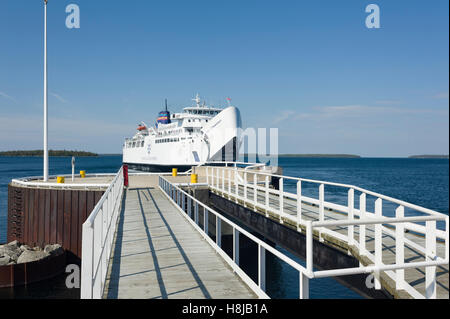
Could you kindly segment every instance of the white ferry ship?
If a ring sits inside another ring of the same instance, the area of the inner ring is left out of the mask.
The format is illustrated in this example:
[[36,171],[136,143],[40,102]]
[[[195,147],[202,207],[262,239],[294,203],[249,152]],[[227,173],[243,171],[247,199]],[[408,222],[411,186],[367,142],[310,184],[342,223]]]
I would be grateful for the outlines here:
[[166,109],[160,113],[154,126],[148,126],[143,122],[139,125],[135,134],[132,138],[127,138],[123,146],[123,163],[128,165],[130,169],[155,172],[169,171],[173,168],[177,168],[180,172],[187,170],[194,166],[214,161],[236,161],[240,143],[239,134],[242,124],[239,109],[230,105],[224,109],[208,106],[201,102],[198,94],[193,100],[196,105],[184,108],[182,113],[172,113],[167,110],[167,99],[166,103]]

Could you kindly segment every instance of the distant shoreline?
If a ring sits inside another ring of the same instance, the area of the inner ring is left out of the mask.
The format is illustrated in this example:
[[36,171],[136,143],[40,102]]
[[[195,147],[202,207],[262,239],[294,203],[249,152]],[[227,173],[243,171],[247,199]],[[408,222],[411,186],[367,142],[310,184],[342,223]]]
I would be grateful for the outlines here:
[[362,157],[358,155],[348,154],[280,154],[279,157],[284,157],[303,158],[360,158]]
[[[110,156],[122,156],[122,154],[113,153],[109,154],[105,153],[97,153],[81,151],[59,150],[49,150],[49,157],[87,157]],[[377,157],[364,157],[359,155],[349,154],[279,154],[278,157],[291,158],[379,158]],[[34,150],[32,151],[4,151],[0,152],[0,157],[43,157],[43,150]],[[398,158],[421,159],[449,159],[449,155],[431,155],[426,154],[424,155],[415,155],[400,157],[378,157],[381,158]],[[241,154],[241,156],[247,157],[258,156],[257,154]]]
[[407,157],[409,158],[428,159],[449,159],[449,155],[413,155],[411,156]]
[[[49,157],[69,157],[73,156],[80,157],[97,157],[98,154],[90,152],[81,151],[61,150],[49,150]],[[0,152],[0,157],[43,157],[43,150],[26,150],[22,151],[8,151]]]
[[[360,158],[362,157],[358,155],[348,154],[279,154],[278,157],[282,157],[301,158]],[[243,156],[248,157],[255,156],[259,156],[256,154],[242,154]]]

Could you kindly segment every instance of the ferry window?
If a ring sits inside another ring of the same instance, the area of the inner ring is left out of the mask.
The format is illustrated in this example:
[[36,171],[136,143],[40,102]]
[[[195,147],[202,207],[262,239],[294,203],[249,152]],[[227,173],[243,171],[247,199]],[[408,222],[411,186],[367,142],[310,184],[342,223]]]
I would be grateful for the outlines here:
[[144,145],[144,141],[141,142],[141,147],[145,146]]

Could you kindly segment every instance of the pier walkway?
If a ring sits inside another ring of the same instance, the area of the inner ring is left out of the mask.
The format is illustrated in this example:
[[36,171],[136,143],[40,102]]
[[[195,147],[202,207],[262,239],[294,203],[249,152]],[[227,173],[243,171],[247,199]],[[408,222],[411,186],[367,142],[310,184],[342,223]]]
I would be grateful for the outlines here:
[[124,203],[118,223],[113,250],[105,287],[104,298],[133,298],[146,299],[187,298],[191,299],[212,298],[219,299],[234,298],[256,298],[255,294],[234,274],[232,270],[215,252],[182,216],[178,210],[158,188],[138,188],[126,190]]

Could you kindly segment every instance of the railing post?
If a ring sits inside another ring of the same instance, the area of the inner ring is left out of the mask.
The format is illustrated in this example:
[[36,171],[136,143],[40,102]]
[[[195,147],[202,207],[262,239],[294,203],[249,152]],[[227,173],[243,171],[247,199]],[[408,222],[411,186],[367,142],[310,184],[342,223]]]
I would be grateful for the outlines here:
[[269,210],[270,206],[269,199],[269,177],[270,176],[266,175],[265,180],[265,199],[266,213],[266,217],[269,217]]
[[235,228],[233,228],[233,259],[236,265],[239,266],[239,231]]
[[324,184],[320,184],[319,189],[319,221],[324,221]]
[[258,191],[257,188],[257,175],[255,172],[253,177],[254,191],[254,209],[256,212],[257,202],[257,194],[258,196],[257,191]]
[[236,165],[234,170],[235,174],[234,176],[235,184],[235,200],[237,204],[238,202],[239,191],[238,180],[238,172],[237,167]]
[[302,187],[300,179],[297,183],[297,231],[301,232],[301,228],[300,226],[302,222]]
[[[324,221],[324,184],[320,184],[319,189],[319,221]],[[319,228],[319,239],[322,243],[324,241],[321,230]]]
[[82,248],[81,271],[81,299],[92,299],[93,297],[93,244],[94,238],[93,233],[93,229],[91,225],[85,223],[82,227]]
[[224,168],[220,169],[222,170],[222,191],[224,194],[225,190],[225,170]]
[[209,220],[208,215],[209,213],[207,209],[205,207],[204,210],[204,231],[208,237],[208,226],[209,226],[208,224]]
[[228,168],[228,199],[232,198],[231,197],[231,191],[232,193],[231,188],[232,183],[231,176],[231,170],[232,169]]
[[[348,192],[348,219],[350,222],[354,220],[354,190],[352,187]],[[354,245],[354,226],[349,224],[348,229],[348,245],[350,249],[350,246]]]
[[258,281],[260,289],[264,291],[266,290],[266,253],[265,248],[260,245],[258,245]]
[[221,189],[219,187],[220,180],[219,171],[219,167],[217,167],[216,172],[216,186],[217,190]]
[[216,217],[216,245],[217,243],[218,247],[221,247],[221,239],[222,235],[221,228],[221,220],[217,215]]
[[199,209],[198,204],[196,201],[194,204],[194,220],[197,225],[199,225]]
[[[375,224],[375,266],[376,268],[381,266],[382,264],[382,225],[380,224]],[[377,198],[375,202],[375,217],[380,218],[382,217],[382,200],[381,198]],[[378,268],[374,273],[374,279],[375,287],[376,291],[381,289],[380,275],[380,271]]]
[[182,193],[181,196],[181,206],[183,207],[181,207],[184,213],[186,211],[185,206],[185,200],[186,198],[184,193]]
[[309,299],[309,278],[301,271],[299,271],[299,298],[302,299]]
[[[436,254],[436,223],[435,219],[430,221],[426,221],[426,261],[434,261]],[[425,285],[426,293],[426,299],[436,299],[436,266],[427,266],[426,269]]]
[[448,215],[445,219],[446,226],[446,230],[445,247],[445,259],[448,264],[449,260],[449,218]]
[[[398,223],[395,225],[396,229],[395,233],[396,247],[396,264],[404,264],[404,223]],[[404,269],[396,269],[396,289],[401,290],[405,289],[405,283],[404,276],[405,272]],[[398,206],[396,210],[396,218],[404,218],[404,206]]]
[[312,221],[306,221],[306,268],[309,273],[313,273],[313,234]]
[[208,186],[209,184],[209,170],[208,166],[205,167],[206,173],[206,180]]
[[216,186],[214,184],[214,167],[211,167],[211,187],[212,187]]
[[[367,255],[366,246],[366,226],[361,224],[359,227],[360,234],[359,238],[360,246],[360,255]],[[360,219],[362,220],[366,218],[366,195],[367,194],[363,193],[360,196],[359,205],[360,215]]]
[[279,180],[279,204],[280,220],[280,224],[283,224],[283,219],[282,219],[284,212],[284,180],[285,179],[281,178]]
[[190,197],[188,197],[187,202],[188,200],[188,205],[187,203],[188,208],[187,211],[188,209],[188,214],[191,219],[192,219],[192,201]]
[[246,207],[247,195],[247,171],[244,170],[244,207]]

